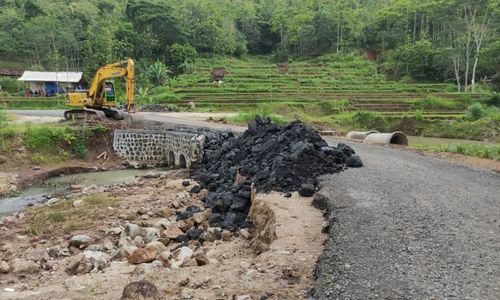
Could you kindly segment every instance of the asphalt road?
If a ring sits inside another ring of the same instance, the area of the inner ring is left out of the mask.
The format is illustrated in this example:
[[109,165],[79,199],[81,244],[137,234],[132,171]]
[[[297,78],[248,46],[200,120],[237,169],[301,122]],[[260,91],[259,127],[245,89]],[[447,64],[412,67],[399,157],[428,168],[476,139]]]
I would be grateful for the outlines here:
[[[328,197],[331,210],[331,227],[326,248],[318,264],[314,298],[319,299],[500,299],[500,174],[479,170],[440,159],[391,148],[350,143],[363,159],[365,167],[357,169],[349,169],[339,174],[324,176],[321,181],[321,193]],[[182,119],[155,113],[143,113],[136,115],[139,119],[160,121],[191,126],[225,128],[229,126]],[[10,111],[33,116],[62,116],[62,111]],[[339,140],[327,139],[330,144],[336,144]]]
[[[357,169],[349,169],[342,173],[326,176],[322,180],[322,193],[330,199],[331,217],[331,227],[326,248],[318,264],[315,297],[319,299],[500,299],[500,174],[478,170],[439,159],[391,148],[354,143],[353,146],[363,159],[365,167]],[[338,142],[330,138],[329,143]]]

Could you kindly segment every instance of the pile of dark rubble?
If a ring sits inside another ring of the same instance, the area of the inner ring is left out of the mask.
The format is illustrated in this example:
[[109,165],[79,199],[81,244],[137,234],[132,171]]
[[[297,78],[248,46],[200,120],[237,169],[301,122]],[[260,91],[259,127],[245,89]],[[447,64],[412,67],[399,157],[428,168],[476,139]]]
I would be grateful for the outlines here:
[[177,106],[170,104],[147,104],[143,106],[140,109],[141,112],[178,112],[179,110]]
[[[318,133],[299,121],[295,121],[283,126],[275,125],[268,119],[257,119],[249,124],[248,130],[236,137],[232,132],[213,133],[207,136],[203,158],[195,172],[193,177],[200,183],[202,188],[207,188],[209,193],[204,200],[205,206],[212,209],[212,213],[209,218],[210,226],[218,226],[231,230],[248,226],[247,216],[250,208],[250,196],[252,183],[258,192],[279,191],[290,197],[292,191],[297,191],[304,196],[313,196],[318,182],[317,178],[321,175],[339,172],[346,167],[362,167],[362,162],[351,147],[340,143],[336,148],[328,146]],[[237,176],[239,180],[235,183]]]

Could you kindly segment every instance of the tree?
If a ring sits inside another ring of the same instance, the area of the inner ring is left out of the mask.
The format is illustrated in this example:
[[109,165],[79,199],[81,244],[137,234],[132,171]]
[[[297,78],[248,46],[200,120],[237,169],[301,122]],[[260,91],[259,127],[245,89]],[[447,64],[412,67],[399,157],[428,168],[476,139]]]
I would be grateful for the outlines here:
[[177,75],[183,73],[187,71],[188,65],[194,63],[198,54],[195,49],[191,46],[187,44],[186,45],[174,44],[169,48],[168,52],[167,61],[169,65],[173,70],[173,74]]

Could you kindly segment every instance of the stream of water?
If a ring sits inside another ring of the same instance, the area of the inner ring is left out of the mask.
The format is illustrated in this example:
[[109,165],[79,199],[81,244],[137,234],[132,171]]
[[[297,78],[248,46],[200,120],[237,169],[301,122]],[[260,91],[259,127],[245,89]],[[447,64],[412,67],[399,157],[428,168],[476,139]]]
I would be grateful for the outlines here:
[[66,190],[71,185],[76,184],[86,186],[95,185],[100,186],[130,182],[135,178],[135,175],[148,173],[153,170],[146,170],[126,169],[124,170],[117,170],[101,172],[93,172],[69,175],[51,178],[45,181],[43,184],[25,189],[20,195],[13,197],[9,197],[0,199],[0,217],[6,215],[19,211],[31,203],[36,203],[41,201],[49,195]]

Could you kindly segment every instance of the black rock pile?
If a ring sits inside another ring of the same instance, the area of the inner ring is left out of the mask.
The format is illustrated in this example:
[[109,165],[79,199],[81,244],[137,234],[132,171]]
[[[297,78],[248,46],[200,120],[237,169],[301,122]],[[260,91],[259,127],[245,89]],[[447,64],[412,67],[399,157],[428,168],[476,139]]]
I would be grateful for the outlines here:
[[174,105],[170,104],[145,104],[147,105],[143,105],[140,109],[141,112],[175,112],[179,111],[178,107]]
[[[252,182],[259,193],[273,190],[287,193],[298,190],[308,194],[313,193],[319,176],[324,174],[340,172],[346,166],[358,167],[362,165],[361,161],[351,148],[344,144],[340,144],[335,148],[329,147],[319,134],[299,121],[289,123],[283,127],[272,123],[269,119],[256,118],[242,135],[236,136],[230,132],[214,133],[207,136],[204,149],[204,155],[195,172],[194,177],[203,187],[209,189],[209,194],[204,200],[205,206],[212,209],[212,214],[209,218],[210,225],[222,227],[231,230],[249,225],[246,219],[250,206],[250,197]],[[234,183],[238,174],[245,177],[238,184]]]

